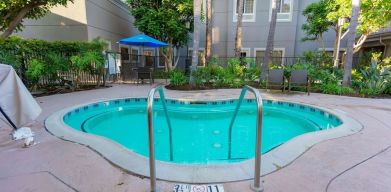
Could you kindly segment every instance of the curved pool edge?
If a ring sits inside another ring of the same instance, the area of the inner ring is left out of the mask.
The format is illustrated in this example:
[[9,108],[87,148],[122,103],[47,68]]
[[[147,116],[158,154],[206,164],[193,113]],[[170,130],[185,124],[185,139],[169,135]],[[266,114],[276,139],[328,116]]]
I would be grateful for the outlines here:
[[[120,98],[113,98],[111,99],[103,99],[63,109],[50,115],[45,121],[45,126],[48,131],[57,137],[61,139],[78,143],[87,146],[91,148],[113,164],[129,172],[137,175],[149,177],[149,163],[148,158],[138,154],[107,138],[100,136],[77,131],[65,124],[63,117],[69,111],[86,105],[109,100],[114,100]],[[345,112],[338,110],[334,110],[322,107],[299,102],[294,102],[283,100],[279,100],[283,102],[299,104],[319,109],[332,114],[339,118],[344,124],[332,129],[326,129],[321,131],[311,132],[294,137],[278,147],[275,148],[262,156],[261,174],[266,175],[278,170],[288,165],[316,144],[324,141],[345,136],[351,135],[360,131],[363,127],[361,124],[349,116]],[[177,182],[192,183],[215,183],[228,182],[252,179],[254,171],[254,159],[244,161],[226,164],[197,165],[191,164],[179,164],[160,161],[156,160],[156,173],[158,179]]]

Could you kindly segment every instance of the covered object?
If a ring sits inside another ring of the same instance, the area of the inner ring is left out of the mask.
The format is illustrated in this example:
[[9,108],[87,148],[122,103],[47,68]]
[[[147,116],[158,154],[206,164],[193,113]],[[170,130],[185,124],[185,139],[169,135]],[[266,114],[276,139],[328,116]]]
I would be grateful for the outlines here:
[[12,67],[8,65],[0,64],[0,109],[3,114],[7,119],[12,126],[16,129],[28,124],[36,119],[42,111],[39,105],[30,93],[16,73]]

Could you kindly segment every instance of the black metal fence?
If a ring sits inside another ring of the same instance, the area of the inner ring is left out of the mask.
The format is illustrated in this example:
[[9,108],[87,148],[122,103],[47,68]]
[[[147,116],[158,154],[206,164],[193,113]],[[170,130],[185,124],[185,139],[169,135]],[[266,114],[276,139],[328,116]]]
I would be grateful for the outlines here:
[[[108,68],[108,74],[117,78],[119,77],[123,80],[131,80],[137,78],[137,74],[134,72],[136,68],[144,67],[153,68],[154,71],[163,71],[169,62],[173,68],[188,71],[192,62],[192,56],[175,56],[170,60],[162,56],[134,55],[125,53],[113,52],[107,52]],[[298,64],[308,64],[329,65],[333,65],[333,57],[321,57],[273,57],[270,59],[273,66],[288,66]],[[241,65],[262,66],[264,57],[245,57],[240,59]],[[224,67],[226,67],[230,60],[235,59],[235,57],[214,57],[209,60],[208,65],[212,64]],[[366,59],[358,57],[354,57],[353,62],[353,67],[356,68]],[[198,66],[205,66],[208,64],[203,57],[199,57]],[[343,60],[338,65],[343,66]]]

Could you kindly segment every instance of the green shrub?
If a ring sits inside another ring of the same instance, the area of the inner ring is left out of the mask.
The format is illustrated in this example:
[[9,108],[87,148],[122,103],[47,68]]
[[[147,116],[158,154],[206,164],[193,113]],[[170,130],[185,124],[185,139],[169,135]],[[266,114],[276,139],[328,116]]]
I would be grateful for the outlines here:
[[247,82],[252,82],[256,81],[260,78],[261,72],[261,68],[255,65],[251,66],[253,67],[249,66],[251,67],[245,69],[243,77],[244,77],[244,81]]
[[192,74],[195,81],[195,84],[198,86],[202,86],[206,83],[210,83],[210,82],[212,78],[211,73],[211,68],[213,67],[198,67]]
[[180,70],[172,70],[170,73],[170,85],[175,86],[180,86],[186,84],[188,82],[187,77],[186,77],[184,72]]
[[345,87],[341,85],[333,83],[325,83],[327,84],[322,84],[318,86],[322,93],[328,94],[332,94],[343,95],[355,93],[353,89],[349,87]]
[[387,87],[384,92],[386,94],[391,94],[391,81],[388,81],[387,83]]
[[[90,42],[82,42],[76,41],[72,42],[58,41],[51,42],[40,40],[26,40],[19,37],[12,36],[8,38],[0,38],[0,62],[3,63],[12,65],[19,73],[20,77],[28,76],[27,71],[22,70],[32,68],[28,65],[32,63],[36,63],[37,59],[43,66],[45,71],[40,75],[48,77],[49,82],[52,86],[59,82],[58,72],[67,72],[72,70],[72,62],[70,62],[71,56],[80,55],[86,60],[90,60],[93,64],[91,68],[85,68],[84,71],[93,75],[101,75],[104,58],[103,52],[107,44],[98,38]],[[28,82],[26,83],[30,84],[32,83]]]
[[40,61],[36,59],[33,59],[29,61],[29,67],[26,73],[28,79],[30,84],[33,88],[34,91],[36,91],[37,85],[41,77],[44,72],[44,64]]
[[216,57],[211,57],[207,63],[207,66],[216,66],[218,63],[218,61]]
[[[389,85],[391,81],[390,68],[388,64],[384,64],[384,62],[376,58],[374,58],[371,63],[371,65],[360,70],[360,76],[356,78],[357,74],[354,78],[358,79],[354,81],[356,86],[360,89],[359,94],[365,96],[374,96],[386,93],[388,93],[389,87],[391,85]],[[377,56],[377,54],[373,55]]]
[[241,66],[241,61],[239,59],[235,58],[231,59],[228,60],[228,65],[226,69],[227,69],[229,73],[231,73],[238,78],[239,78],[243,75],[244,67],[245,66]]

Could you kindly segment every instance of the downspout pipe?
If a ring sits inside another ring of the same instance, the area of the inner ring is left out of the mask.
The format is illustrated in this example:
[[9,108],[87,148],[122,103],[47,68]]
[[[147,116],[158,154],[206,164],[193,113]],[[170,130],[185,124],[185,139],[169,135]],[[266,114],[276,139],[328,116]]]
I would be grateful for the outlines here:
[[386,58],[387,48],[387,44],[385,44],[382,40],[382,36],[380,36],[379,39],[380,45],[381,43],[384,47],[384,50],[383,59]]

